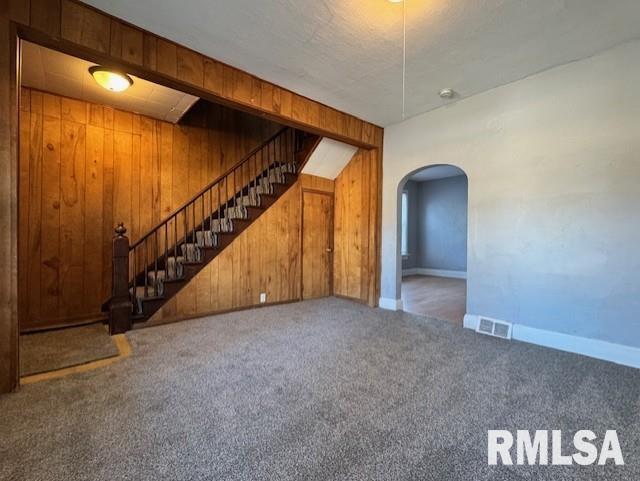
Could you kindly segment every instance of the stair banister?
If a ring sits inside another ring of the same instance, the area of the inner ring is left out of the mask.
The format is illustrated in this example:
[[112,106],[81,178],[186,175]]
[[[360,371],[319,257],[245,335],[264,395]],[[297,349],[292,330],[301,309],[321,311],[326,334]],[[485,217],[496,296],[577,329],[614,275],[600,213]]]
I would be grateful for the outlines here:
[[109,306],[109,332],[111,335],[123,333],[131,329],[131,302],[129,292],[129,238],[125,235],[127,230],[121,221],[115,229],[115,235],[112,242],[113,254],[113,262],[112,297]]
[[209,262],[228,245],[231,239],[248,226],[246,218],[254,219],[261,214],[261,196],[271,205],[274,185],[283,184],[292,185],[285,175],[298,173],[319,141],[318,137],[307,138],[298,131],[285,127],[247,154],[238,162],[151,229],[130,246],[123,223],[118,224],[113,242],[113,290],[111,299],[103,306],[109,313],[109,327],[112,334],[127,332],[133,323],[148,318],[166,302],[167,285],[169,285],[169,296],[173,295],[204,266],[203,261]]
[[133,249],[142,243],[146,236],[152,235],[152,232],[160,228],[170,220],[184,210],[186,206],[213,188],[217,184],[225,180],[225,190],[227,186],[226,177],[230,175],[242,164],[258,152],[262,150],[264,146],[270,143],[287,129],[285,126],[269,138],[262,144],[255,148],[247,154],[239,161],[196,194],[184,204],[175,210],[163,220],[159,222],[149,230],[147,235],[141,238],[130,247]]

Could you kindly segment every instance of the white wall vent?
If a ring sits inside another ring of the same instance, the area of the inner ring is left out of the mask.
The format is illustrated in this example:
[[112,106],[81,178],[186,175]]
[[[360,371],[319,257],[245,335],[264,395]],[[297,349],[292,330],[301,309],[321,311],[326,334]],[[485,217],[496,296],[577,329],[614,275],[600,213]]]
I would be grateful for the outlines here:
[[483,334],[501,338],[510,340],[512,332],[512,324],[506,322],[484,317],[480,317],[478,323],[477,327],[476,332]]

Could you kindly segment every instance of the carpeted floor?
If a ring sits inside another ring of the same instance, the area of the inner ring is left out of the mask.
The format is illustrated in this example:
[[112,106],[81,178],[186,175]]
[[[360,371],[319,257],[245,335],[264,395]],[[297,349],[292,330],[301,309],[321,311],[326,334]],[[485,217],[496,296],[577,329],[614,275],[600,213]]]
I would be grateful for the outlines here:
[[22,376],[54,370],[86,363],[119,355],[117,347],[110,337],[106,328],[102,323],[88,325],[20,335],[20,372]]
[[[640,480],[640,370],[520,343],[484,337],[442,321],[432,321],[412,315],[372,309],[348,301],[327,299],[240,312],[131,332],[132,356],[107,368],[25,387],[17,394],[0,397],[0,479],[5,480],[360,480]],[[486,466],[487,429],[563,429],[567,434],[589,428],[602,437],[606,429],[617,429],[627,465],[602,467]]]

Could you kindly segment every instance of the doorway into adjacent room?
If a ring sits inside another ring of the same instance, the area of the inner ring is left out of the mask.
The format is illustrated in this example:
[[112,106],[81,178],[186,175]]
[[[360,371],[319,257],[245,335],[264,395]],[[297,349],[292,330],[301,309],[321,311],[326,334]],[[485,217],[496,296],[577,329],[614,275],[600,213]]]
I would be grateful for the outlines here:
[[402,277],[401,292],[404,311],[444,320],[462,325],[466,309],[467,237],[468,185],[467,175],[460,168],[450,165],[433,165],[415,172],[408,177],[399,192],[401,211],[400,241],[402,261]]

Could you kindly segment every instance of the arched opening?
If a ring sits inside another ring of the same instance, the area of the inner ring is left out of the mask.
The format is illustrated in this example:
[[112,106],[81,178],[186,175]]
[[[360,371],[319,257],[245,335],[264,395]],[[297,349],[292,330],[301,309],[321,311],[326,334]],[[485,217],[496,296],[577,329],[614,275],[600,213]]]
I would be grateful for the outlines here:
[[401,180],[398,187],[398,228],[399,263],[401,267],[401,296],[404,311],[448,321],[462,326],[466,308],[466,294],[468,211],[468,178],[463,170],[453,165],[431,165],[414,171]]

